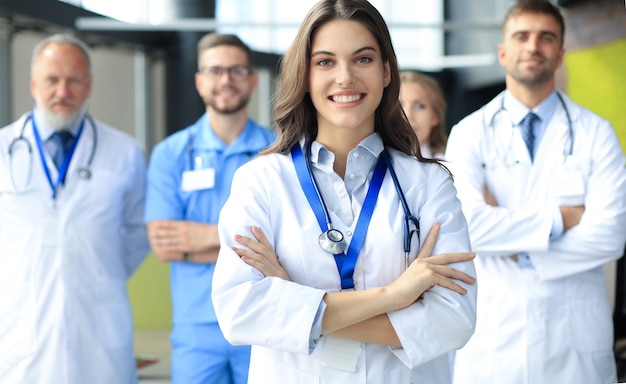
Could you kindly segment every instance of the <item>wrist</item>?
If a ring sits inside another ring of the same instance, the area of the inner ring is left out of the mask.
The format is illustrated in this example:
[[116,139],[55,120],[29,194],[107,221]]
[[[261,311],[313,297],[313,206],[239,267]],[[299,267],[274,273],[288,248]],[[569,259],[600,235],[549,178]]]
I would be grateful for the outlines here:
[[394,293],[393,287],[389,285],[384,286],[375,288],[375,292],[374,293],[378,299],[377,300],[382,307],[379,311],[381,314],[397,310],[401,308],[396,299]]

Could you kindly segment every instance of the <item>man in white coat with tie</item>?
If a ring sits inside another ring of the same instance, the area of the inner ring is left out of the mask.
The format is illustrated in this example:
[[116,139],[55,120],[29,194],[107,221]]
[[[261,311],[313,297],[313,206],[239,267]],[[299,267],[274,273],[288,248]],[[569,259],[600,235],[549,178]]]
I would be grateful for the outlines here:
[[465,347],[456,353],[454,383],[616,383],[611,313],[605,286],[603,265],[619,258],[623,254],[626,235],[626,180],[625,157],[614,130],[607,121],[576,104],[555,89],[555,71],[563,62],[564,21],[559,9],[546,1],[522,1],[510,8],[504,23],[502,41],[498,48],[499,61],[506,71],[506,90],[452,128],[446,152],[469,228],[479,284],[476,332]]
[[143,220],[145,176],[145,159],[140,147],[130,136],[91,118],[86,113],[92,82],[89,48],[81,41],[69,35],[52,35],[34,48],[31,71],[31,93],[35,101],[35,108],[7,127],[0,129],[0,384],[84,384],[129,384],[137,381],[133,342],[133,323],[126,288],[127,281],[148,253],[149,246]]

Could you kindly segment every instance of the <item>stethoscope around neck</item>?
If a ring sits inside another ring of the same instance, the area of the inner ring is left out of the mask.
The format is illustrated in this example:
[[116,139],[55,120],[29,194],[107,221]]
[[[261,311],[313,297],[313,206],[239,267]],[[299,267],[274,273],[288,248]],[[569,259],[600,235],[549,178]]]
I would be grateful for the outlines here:
[[[305,146],[305,155],[303,160],[299,143],[294,146],[291,152],[301,185],[314,211],[319,211],[315,206],[313,198],[317,198],[322,208],[326,229],[319,235],[318,240],[321,250],[334,255],[346,253],[347,243],[342,232],[333,227],[328,209],[320,192],[313,171],[311,161],[311,140]],[[353,239],[353,243],[359,231],[366,231],[366,228],[358,228],[362,217],[368,209],[372,211],[376,202],[377,194],[385,174],[388,169],[400,200],[404,213],[404,239],[403,246],[405,254],[405,268],[408,268],[411,240],[416,233],[419,240],[420,230],[419,220],[412,215],[387,151],[383,150],[380,155],[372,180],[361,211]],[[301,168],[302,161],[306,164],[306,172]],[[314,197],[306,191],[314,190]],[[371,217],[371,212],[365,214]],[[316,217],[320,215],[316,212]],[[322,221],[319,216],[318,221]]]
[[344,253],[347,248],[347,243],[342,232],[334,228],[330,216],[328,209],[320,192],[312,169],[311,158],[311,148],[312,142],[309,142],[306,146],[305,162],[309,176],[316,194],[323,208],[327,230],[322,232],[317,239],[322,250],[331,254],[337,254]]
[[[24,136],[25,129],[29,121],[32,122],[33,130],[35,132],[34,118],[31,111],[24,120],[19,136],[12,140],[8,147],[10,174],[12,185],[16,193],[22,193],[26,191],[30,183],[32,174],[33,162],[33,149],[31,144]],[[21,189],[18,187],[14,177],[13,160],[15,153],[15,149],[22,143],[26,148],[29,159],[28,164],[29,162],[28,170],[26,174],[26,181]],[[92,177],[91,166],[95,153],[97,145],[97,132],[95,123],[90,115],[86,115],[81,124],[84,124],[84,120],[88,121],[93,134],[92,145],[89,157],[87,163],[79,168],[78,175],[81,179],[87,180]],[[42,150],[38,145],[38,151]],[[45,157],[42,154],[42,162]],[[38,132],[34,134],[38,135]]]
[[[504,96],[502,96],[499,107],[492,115],[487,126],[490,131],[492,141],[495,147],[496,157],[504,160],[511,147],[513,138],[515,124],[513,122],[504,104]],[[509,122],[511,126],[511,136],[509,139],[509,144],[507,150],[503,151],[499,147],[496,142],[496,127],[495,127],[498,116],[507,113]],[[569,145],[565,144],[564,145],[562,156],[564,161],[573,154],[573,139],[574,141],[573,125],[570,113],[562,96],[558,91],[555,91],[559,101],[566,115],[568,127]],[[483,163],[483,168],[488,168],[487,164]],[[515,164],[520,163],[517,160]]]

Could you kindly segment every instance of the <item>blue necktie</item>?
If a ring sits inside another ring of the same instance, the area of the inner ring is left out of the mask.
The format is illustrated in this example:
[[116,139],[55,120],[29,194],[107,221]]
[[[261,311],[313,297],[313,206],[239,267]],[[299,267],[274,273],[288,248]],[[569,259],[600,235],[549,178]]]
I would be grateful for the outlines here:
[[73,134],[66,130],[62,130],[54,133],[50,138],[54,143],[54,148],[51,153],[52,157],[57,169],[60,169],[66,154],[68,150],[71,145],[73,138]]
[[[534,128],[534,124],[539,118],[535,113],[529,112],[520,123],[520,131],[523,138],[525,142],[532,161],[534,157],[534,143],[535,139]],[[527,253],[525,252],[520,252],[518,255],[518,266],[523,269],[535,269]]]
[[535,137],[534,128],[534,124],[539,118],[535,113],[529,112],[520,123],[520,131],[528,149],[532,161],[534,158],[534,147]]

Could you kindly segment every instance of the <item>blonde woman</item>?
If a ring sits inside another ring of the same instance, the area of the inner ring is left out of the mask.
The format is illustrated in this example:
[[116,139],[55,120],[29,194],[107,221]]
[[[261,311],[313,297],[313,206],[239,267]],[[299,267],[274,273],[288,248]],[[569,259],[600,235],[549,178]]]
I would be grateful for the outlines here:
[[426,74],[415,71],[401,71],[400,76],[401,81],[400,100],[403,109],[420,144],[422,155],[427,158],[434,158],[443,159],[447,140],[445,121],[445,116],[447,105],[441,89],[436,79]]

